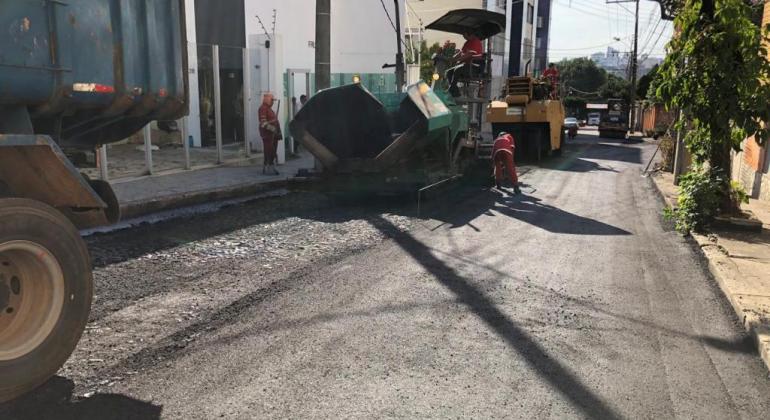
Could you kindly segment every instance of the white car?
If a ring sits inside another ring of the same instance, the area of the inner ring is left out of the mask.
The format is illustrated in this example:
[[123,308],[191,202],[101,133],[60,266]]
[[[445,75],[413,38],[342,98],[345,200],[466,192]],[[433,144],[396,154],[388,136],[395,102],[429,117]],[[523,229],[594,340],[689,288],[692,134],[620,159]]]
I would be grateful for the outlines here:
[[564,127],[569,128],[573,127],[578,128],[579,128],[579,123],[577,119],[573,117],[569,117],[564,119]]
[[591,126],[598,126],[600,123],[600,114],[598,113],[591,113],[589,114],[588,115],[588,119],[587,124]]

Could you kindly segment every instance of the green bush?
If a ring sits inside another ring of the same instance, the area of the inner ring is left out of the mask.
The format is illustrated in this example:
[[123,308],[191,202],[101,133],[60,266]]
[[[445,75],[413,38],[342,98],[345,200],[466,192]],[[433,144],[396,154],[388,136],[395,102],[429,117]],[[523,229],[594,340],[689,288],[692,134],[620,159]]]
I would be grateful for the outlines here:
[[680,177],[678,204],[678,208],[665,210],[665,215],[675,221],[677,231],[684,234],[694,231],[699,232],[705,230],[718,214],[719,208],[723,199],[722,188],[726,181],[722,171],[716,170],[710,171],[703,168],[699,168]]

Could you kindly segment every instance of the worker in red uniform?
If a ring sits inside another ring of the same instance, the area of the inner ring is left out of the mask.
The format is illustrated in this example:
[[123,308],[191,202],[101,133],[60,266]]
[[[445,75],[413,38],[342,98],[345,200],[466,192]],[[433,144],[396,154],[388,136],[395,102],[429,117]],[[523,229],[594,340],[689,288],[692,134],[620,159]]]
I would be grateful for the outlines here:
[[275,166],[277,162],[277,144],[282,136],[278,119],[272,108],[275,100],[273,94],[268,92],[264,94],[262,104],[258,110],[260,135],[263,141],[264,151],[264,162],[263,173],[273,175],[279,174]]
[[559,72],[554,63],[549,63],[548,67],[543,73],[543,77],[550,81],[551,89],[551,99],[557,99],[558,95],[557,96],[557,92],[559,81]]
[[[459,54],[455,59],[457,66],[454,67],[447,72],[447,78],[450,82],[450,93],[456,97],[461,95],[457,86],[458,72],[461,72],[466,65],[474,66],[474,60],[478,60],[482,58],[484,53],[483,44],[480,38],[475,34],[471,32],[467,32],[462,35],[466,41],[463,46]],[[472,72],[477,72],[478,70],[471,68]]]
[[513,137],[509,133],[501,132],[496,139],[493,145],[493,153],[492,157],[494,165],[494,174],[497,189],[501,189],[501,183],[503,179],[503,170],[506,170],[508,174],[516,194],[521,193],[518,183],[518,179],[514,159],[515,143]]

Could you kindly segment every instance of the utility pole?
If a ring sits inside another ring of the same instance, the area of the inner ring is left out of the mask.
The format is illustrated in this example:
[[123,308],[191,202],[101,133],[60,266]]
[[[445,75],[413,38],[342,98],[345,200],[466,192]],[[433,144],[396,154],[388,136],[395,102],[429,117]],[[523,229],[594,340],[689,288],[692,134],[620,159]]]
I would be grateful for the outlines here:
[[331,69],[330,64],[330,7],[330,0],[316,0],[316,29],[315,52],[315,85],[316,91],[329,88],[330,84]]
[[400,13],[399,0],[394,0],[395,8],[397,46],[396,65],[396,77],[397,91],[400,92],[403,88],[405,80],[405,65],[402,47],[401,28]]
[[635,24],[632,56],[631,56],[630,60],[631,82],[629,95],[630,99],[629,110],[630,108],[629,125],[629,129],[634,131],[636,123],[635,103],[636,101],[638,58],[638,47],[639,25],[639,0],[607,0],[606,4],[617,4],[635,2],[635,11],[634,15]]
[[630,108],[631,112],[629,123],[629,127],[632,132],[635,131],[636,117],[635,107],[637,86],[638,50],[639,15],[639,0],[636,0],[635,15],[635,26],[633,50],[632,56],[631,71],[632,72],[631,77]]

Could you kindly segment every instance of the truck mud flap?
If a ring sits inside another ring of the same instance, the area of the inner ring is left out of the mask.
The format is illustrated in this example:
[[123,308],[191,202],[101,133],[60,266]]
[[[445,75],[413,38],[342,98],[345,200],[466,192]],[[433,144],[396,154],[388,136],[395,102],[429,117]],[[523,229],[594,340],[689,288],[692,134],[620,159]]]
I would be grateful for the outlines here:
[[47,136],[23,135],[0,135],[0,180],[10,196],[35,200],[42,202],[60,210],[71,219],[74,224],[80,228],[93,227],[115,223],[119,220],[119,206],[111,187],[107,183],[86,180],[71,163],[56,144]]

